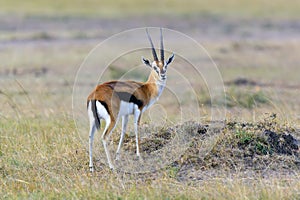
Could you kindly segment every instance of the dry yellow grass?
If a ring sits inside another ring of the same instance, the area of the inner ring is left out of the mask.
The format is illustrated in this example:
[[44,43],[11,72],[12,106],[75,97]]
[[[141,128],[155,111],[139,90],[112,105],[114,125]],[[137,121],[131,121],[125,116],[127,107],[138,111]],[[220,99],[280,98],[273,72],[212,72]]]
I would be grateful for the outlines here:
[[47,118],[30,118],[23,116],[17,120],[10,118],[1,120],[0,172],[0,197],[9,199],[24,198],[36,199],[47,198],[67,198],[80,199],[84,198],[115,199],[209,199],[288,199],[299,198],[300,186],[297,175],[284,176],[264,177],[258,175],[245,176],[242,171],[230,175],[225,173],[217,176],[204,176],[205,180],[193,181],[193,178],[185,177],[191,181],[179,181],[170,167],[155,173],[138,174],[132,173],[112,172],[107,168],[97,169],[93,175],[88,172],[88,158],[86,150],[82,145],[71,117],[56,114]]

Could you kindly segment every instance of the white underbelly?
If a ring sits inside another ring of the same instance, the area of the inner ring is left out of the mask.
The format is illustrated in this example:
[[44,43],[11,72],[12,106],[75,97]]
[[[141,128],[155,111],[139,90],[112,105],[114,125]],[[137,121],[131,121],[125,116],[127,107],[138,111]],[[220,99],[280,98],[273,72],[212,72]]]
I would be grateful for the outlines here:
[[120,110],[118,116],[121,116],[134,114],[134,110],[137,109],[137,105],[136,105],[133,103],[122,101],[121,100],[120,106]]

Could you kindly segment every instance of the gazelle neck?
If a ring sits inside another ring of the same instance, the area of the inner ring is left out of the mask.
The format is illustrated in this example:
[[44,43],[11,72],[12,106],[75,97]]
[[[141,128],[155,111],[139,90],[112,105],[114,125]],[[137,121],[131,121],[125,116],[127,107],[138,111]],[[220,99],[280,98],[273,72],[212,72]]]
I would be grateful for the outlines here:
[[152,70],[149,76],[147,82],[146,80],[145,85],[148,91],[151,91],[149,96],[150,98],[148,104],[143,108],[142,112],[144,112],[146,110],[156,102],[159,98],[162,93],[164,88],[166,84],[166,80],[160,80],[156,72]]
[[153,69],[150,74],[146,83],[147,84],[155,90],[155,95],[154,93],[153,98],[159,98],[160,94],[161,95],[166,84],[166,78],[165,80],[161,80],[157,74]]

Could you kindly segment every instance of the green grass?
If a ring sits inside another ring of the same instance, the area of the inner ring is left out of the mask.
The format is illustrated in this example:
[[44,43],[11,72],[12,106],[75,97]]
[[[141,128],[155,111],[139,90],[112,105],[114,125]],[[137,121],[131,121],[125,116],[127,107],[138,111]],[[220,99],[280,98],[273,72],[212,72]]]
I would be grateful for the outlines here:
[[279,0],[270,1],[262,0],[249,1],[229,0],[225,3],[219,0],[203,1],[191,0],[183,2],[179,0],[166,0],[159,2],[154,2],[150,0],[145,0],[141,1],[133,0],[126,1],[118,0],[114,1],[106,0],[99,1],[95,0],[89,0],[85,1],[81,0],[56,0],[52,1],[44,0],[30,0],[26,1],[10,0],[0,0],[0,12],[5,13],[17,13],[23,15],[39,15],[58,16],[56,15],[66,16],[70,15],[77,16],[90,16],[115,17],[141,15],[178,15],[187,16],[201,13],[205,13],[230,16],[238,16],[267,17],[271,18],[278,17],[299,17],[300,9],[300,2],[291,0],[287,1]]

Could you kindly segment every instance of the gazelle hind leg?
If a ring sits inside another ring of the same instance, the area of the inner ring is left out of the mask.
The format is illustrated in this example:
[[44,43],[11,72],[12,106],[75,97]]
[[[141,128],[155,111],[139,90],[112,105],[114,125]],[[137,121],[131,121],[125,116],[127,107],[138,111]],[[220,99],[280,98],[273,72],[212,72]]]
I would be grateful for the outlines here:
[[123,142],[127,127],[128,121],[128,115],[124,115],[123,117],[122,115],[122,130],[120,139],[118,147],[116,153],[116,159],[114,160],[119,160],[120,158],[120,150]]
[[107,159],[110,169],[114,170],[114,167],[111,161],[111,157],[109,151],[107,147],[107,140],[111,134],[114,129],[116,125],[116,122],[113,118],[112,120],[108,119],[106,121],[106,126],[102,136],[102,141],[103,145],[106,155]]
[[100,126],[100,122],[99,118],[96,119],[97,115],[95,106],[95,102],[90,101],[88,107],[88,114],[90,123],[89,140],[89,168],[90,172],[92,172],[94,171],[92,155],[93,151],[93,147],[94,135],[96,131],[97,127],[96,120],[99,120],[98,122],[98,126]]
[[94,171],[93,164],[92,154],[93,150],[93,146],[94,134],[96,130],[96,126],[93,124],[92,126],[91,124],[89,135],[89,168],[90,172],[93,172]]

